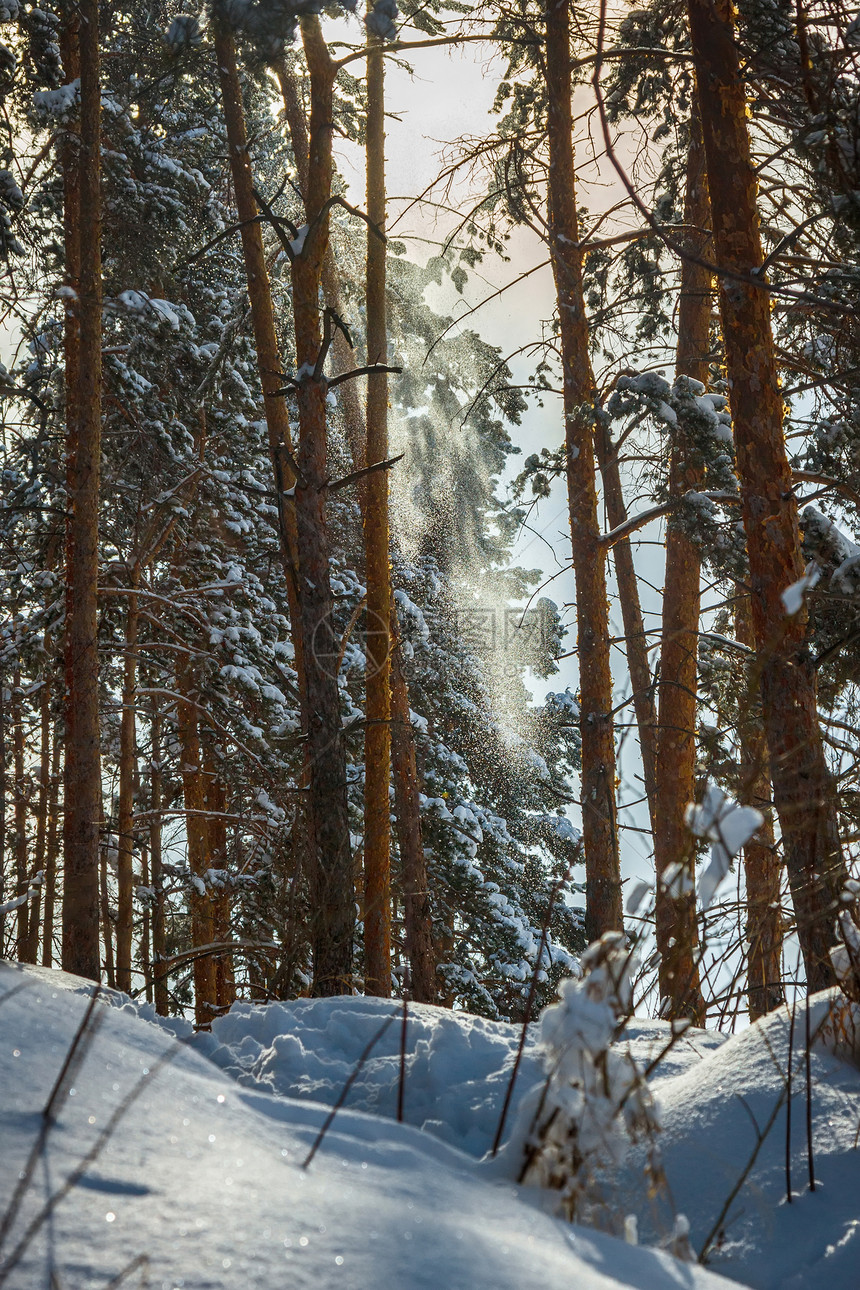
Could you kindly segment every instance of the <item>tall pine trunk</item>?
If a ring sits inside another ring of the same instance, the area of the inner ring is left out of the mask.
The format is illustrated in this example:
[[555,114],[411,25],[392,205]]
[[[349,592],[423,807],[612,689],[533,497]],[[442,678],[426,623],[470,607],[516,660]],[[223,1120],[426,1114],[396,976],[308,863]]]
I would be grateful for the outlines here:
[[137,761],[136,736],[136,690],[138,625],[139,619],[137,589],[140,567],[136,564],[132,567],[126,617],[126,632],[120,737],[119,787],[118,800],[118,903],[116,969],[118,989],[130,993],[132,982],[133,897],[134,789]]
[[35,877],[41,876],[37,896],[30,909],[26,961],[32,963],[38,962],[39,936],[41,928],[41,903],[43,896],[47,902],[47,859],[52,763],[51,740],[52,729],[51,714],[51,653],[50,636],[46,631],[44,638],[45,674],[40,695],[40,736],[39,781],[36,811],[36,835],[33,871]]
[[[656,733],[657,717],[654,699],[654,686],[648,659],[648,649],[632,547],[629,538],[624,537],[613,545],[615,574],[625,636],[625,648],[630,676],[634,712],[639,735],[644,784],[652,832],[656,829],[658,816],[656,786]],[[595,427],[595,448],[601,474],[607,516],[611,530],[621,526],[628,518],[624,497],[617,449],[605,424],[600,420]]]
[[[281,92],[285,118],[296,165],[301,193],[304,198],[307,194],[309,146],[307,123],[295,76],[288,67],[286,58],[282,56],[273,65]],[[354,469],[358,470],[366,465],[366,438],[365,417],[356,381],[347,381],[338,387],[337,396],[343,415],[344,425]],[[321,280],[325,302],[342,318],[345,313],[343,285],[337,265],[333,246],[329,242],[323,262]],[[330,357],[330,367],[333,374],[339,375],[350,371],[355,366],[353,352],[342,330],[336,329],[332,338]],[[359,496],[364,504],[364,487],[359,483]]]
[[16,897],[24,899],[16,908],[16,943],[15,958],[19,961],[28,961],[28,938],[30,919],[29,884],[27,823],[28,819],[28,803],[25,779],[25,746],[21,697],[21,678],[20,671],[17,666],[13,674],[12,703],[13,764],[14,770],[14,840],[15,853]]
[[[101,815],[101,784],[97,631],[98,527],[101,415],[101,320],[102,310],[99,8],[97,0],[82,0],[78,8],[77,53],[80,82],[80,127],[76,152],[65,187],[66,267],[77,297],[67,316],[66,355],[74,354],[67,370],[67,481],[65,662],[66,716],[64,794],[64,873],[62,965],[65,970],[96,980],[99,976],[99,831]],[[69,81],[75,76],[74,32],[70,32]]]
[[299,369],[303,374],[297,393],[300,431],[298,454],[301,474],[293,496],[294,510],[288,505],[285,490],[291,485],[289,416],[283,397],[275,392],[283,385],[270,288],[252,178],[234,42],[223,29],[216,28],[215,45],[228,137],[230,160],[240,220],[259,369],[264,391],[270,450],[278,495],[290,608],[303,703],[303,725],[306,738],[306,772],[310,804],[308,833],[314,858],[314,992],[321,995],[349,992],[352,980],[352,938],[355,918],[344,759],[337,678],[330,674],[332,659],[337,659],[323,500],[326,483],[326,450],[325,381],[311,377],[322,346],[319,307],[320,270],[328,240],[328,204],[331,194],[331,149],[333,66],[317,23],[303,19],[306,52],[313,82],[306,204],[308,224],[313,226],[292,265],[294,318]]
[[[379,469],[368,476],[365,484],[364,527],[367,596],[364,855],[365,878],[364,946],[365,950],[365,993],[388,997],[391,992],[390,812],[389,801],[390,759],[390,626],[391,586],[389,552],[388,472]],[[373,227],[368,229],[366,275],[367,363],[387,365],[386,247],[381,237],[385,229],[384,62],[381,40],[372,36],[367,61],[367,120],[366,127],[367,213]],[[388,381],[385,372],[367,376],[366,454],[369,465],[388,459]]]
[[[765,822],[743,849],[747,910],[747,991],[750,1016],[752,1021],[785,1003],[782,981],[782,926],[780,866],[776,852],[770,782],[767,770],[767,745],[757,703],[758,697],[754,663],[748,668],[749,684],[741,703],[739,733],[743,771],[743,800],[761,811]],[[735,603],[735,635],[739,642],[753,649],[754,641],[749,597],[741,593]]]
[[[218,761],[208,741],[204,756],[205,779],[204,792],[209,859],[212,868],[222,872],[226,880],[227,863],[226,787],[220,774]],[[216,1005],[219,1011],[226,1011],[236,999],[233,959],[230,951],[221,951],[214,956],[215,986]],[[231,940],[231,897],[229,888],[225,883],[213,889],[213,939],[217,944]]]
[[313,991],[316,996],[347,993],[351,990],[355,896],[348,816],[345,760],[336,669],[339,646],[334,625],[324,500],[327,480],[327,382],[316,370],[322,347],[320,308],[321,271],[327,248],[332,175],[333,85],[335,70],[316,17],[305,17],[300,21],[311,86],[307,191],[305,195],[307,231],[302,248],[292,261],[292,302],[296,346],[299,431],[295,501],[300,557],[301,607],[304,638],[309,645],[306,661],[311,820],[315,847],[312,936],[314,965]]
[[[212,900],[206,873],[210,867],[204,789],[204,778],[196,691],[189,662],[184,660],[177,664],[177,691],[182,697],[177,704],[177,733],[180,750],[185,812],[188,864],[190,873],[189,898],[192,950],[210,947],[214,939],[214,921]],[[206,950],[193,958],[193,970],[196,1026],[208,1030],[214,1017],[217,1004],[215,968],[211,952]]]
[[615,810],[616,777],[605,557],[598,522],[594,438],[596,391],[590,358],[588,328],[582,284],[582,256],[577,213],[572,132],[569,2],[562,0],[547,10],[545,55],[548,102],[549,167],[548,172],[550,254],[558,301],[563,372],[566,460],[577,612],[577,645],[580,675],[581,789],[586,878],[586,934],[591,941],[607,931],[623,929],[622,898]]
[[420,812],[420,793],[414,735],[411,720],[407,685],[403,670],[396,610],[392,604],[391,630],[393,645],[391,660],[391,731],[392,759],[395,799],[395,814],[403,895],[406,952],[409,971],[409,994],[415,1002],[432,1003],[437,1002],[436,969],[427,865],[423,845]]
[[[657,883],[655,918],[657,947],[660,955],[659,986],[665,1012],[669,1017],[688,1017],[700,1026],[705,1021],[697,958],[698,938],[695,891],[673,898],[661,878],[670,864],[683,864],[691,881],[695,879],[695,844],[686,825],[686,808],[696,797],[697,654],[700,611],[700,560],[698,550],[685,533],[682,524],[670,515],[666,537],[666,565],[661,639],[656,787],[660,808],[654,842]],[[682,261],[675,374],[708,385],[712,294],[711,276],[707,268],[691,259]],[[701,124],[695,106],[691,113],[685,197],[684,225],[696,231],[687,238],[692,255],[701,257],[708,243],[710,212]],[[702,472],[694,445],[677,436],[673,439],[670,460],[669,492],[673,501],[701,486]]]
[[43,966],[51,967],[53,963],[54,945],[54,931],[57,877],[57,863],[59,854],[60,825],[58,808],[61,773],[62,732],[60,722],[55,720],[54,724],[48,805],[48,814],[45,864],[44,902],[41,961]]
[[152,963],[153,991],[156,1010],[159,1015],[169,1015],[169,996],[167,982],[167,969],[163,966],[167,956],[164,877],[162,859],[162,770],[161,766],[162,746],[161,732],[162,718],[159,709],[154,709],[150,723],[151,739],[150,817],[149,838],[152,889],[154,894],[152,920]]
[[822,989],[835,981],[828,953],[835,940],[834,925],[845,877],[833,785],[826,764],[817,712],[815,671],[806,646],[807,618],[805,610],[788,617],[780,594],[804,575],[795,494],[783,434],[783,409],[770,316],[770,298],[762,280],[749,281],[763,266],[755,174],[751,158],[745,95],[729,4],[724,0],[689,0],[690,29],[709,181],[716,260],[721,270],[720,303],[733,425],[750,570],[753,628],[758,656],[763,717],[769,753],[771,778],[809,989]]

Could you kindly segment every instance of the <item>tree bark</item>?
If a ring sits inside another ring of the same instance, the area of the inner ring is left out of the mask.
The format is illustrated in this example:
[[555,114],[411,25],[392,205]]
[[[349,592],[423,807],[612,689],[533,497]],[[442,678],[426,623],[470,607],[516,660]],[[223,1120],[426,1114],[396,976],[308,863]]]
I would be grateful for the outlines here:
[[313,992],[316,996],[348,993],[352,985],[352,952],[355,917],[355,898],[347,803],[346,776],[336,665],[340,646],[334,628],[324,501],[326,482],[326,380],[316,370],[322,346],[319,300],[322,268],[328,243],[329,205],[331,194],[334,67],[316,17],[302,17],[301,28],[311,84],[308,180],[305,200],[308,231],[303,246],[292,262],[292,301],[297,356],[297,399],[299,419],[298,475],[295,493],[296,516],[300,551],[301,607],[304,638],[309,646],[306,657],[308,728],[309,790],[315,847],[313,948],[314,968]]
[[[6,887],[7,810],[8,781],[6,741],[7,719],[7,691],[5,669],[0,663],[0,907],[4,906],[8,895]],[[3,911],[0,915],[0,956],[6,956],[7,913]]]
[[[192,948],[208,946],[214,942],[214,921],[212,900],[207,879],[209,860],[207,819],[205,813],[204,782],[196,693],[189,662],[185,660],[177,664],[177,690],[183,697],[177,704],[177,732],[180,750],[186,824],[188,867],[190,872],[189,897]],[[193,971],[195,1002],[195,1021],[198,1029],[209,1029],[217,1006],[214,962],[211,954],[202,954],[193,960]]]
[[[67,485],[65,666],[66,688],[66,723],[64,791],[64,877],[62,966],[65,970],[93,979],[99,978],[99,830],[101,815],[101,783],[97,635],[98,527],[101,414],[101,315],[102,311],[99,11],[97,0],[80,0],[77,39],[80,81],[80,130],[77,153],[77,187],[71,176],[65,191],[67,209],[65,214],[67,271],[76,277],[75,323],[67,318],[66,350],[74,353],[71,369],[67,369]],[[75,70],[73,54],[66,72]]]
[[41,905],[43,891],[46,901],[48,823],[51,786],[51,702],[50,637],[46,631],[44,638],[45,673],[40,696],[40,739],[39,782],[36,811],[36,835],[33,873],[35,878],[41,875],[37,896],[31,905],[29,921],[26,961],[32,963],[39,962],[39,937],[41,926]]
[[289,413],[284,397],[278,393],[283,384],[282,362],[276,329],[274,307],[250,160],[241,87],[233,38],[216,23],[214,41],[237,212],[239,217],[257,364],[263,395],[270,456],[278,499],[281,552],[286,583],[299,688],[303,694],[304,648],[300,627],[299,593],[297,576],[298,548],[295,514],[284,493],[295,481],[289,460],[292,444]]
[[151,878],[154,895],[152,926],[153,989],[156,1010],[159,1015],[169,1015],[169,996],[166,971],[163,965],[166,958],[165,894],[162,861],[162,832],[161,809],[162,804],[161,733],[161,714],[156,708],[152,714],[150,729],[151,733],[150,823],[149,834]]
[[[300,99],[295,76],[290,72],[285,58],[281,57],[273,66],[281,90],[284,112],[297,169],[300,189],[304,197],[307,193],[309,144],[305,111]],[[365,419],[356,381],[347,381],[338,387],[337,395],[343,414],[345,428],[354,470],[362,469],[367,463]],[[324,299],[342,318],[345,314],[344,292],[332,245],[328,244],[322,266],[322,285]],[[334,374],[342,374],[351,370],[355,365],[353,352],[342,332],[338,328],[333,335],[331,349],[331,369]],[[364,484],[357,486],[363,507],[365,493]]]
[[[365,878],[364,946],[365,950],[365,994],[391,997],[390,809],[389,802],[390,760],[390,621],[391,587],[389,549],[388,471],[376,470],[365,481],[364,536],[367,593],[364,858]],[[378,234],[384,234],[386,215],[384,105],[384,58],[379,38],[372,38],[367,60],[367,117],[366,128],[367,214],[373,226],[368,229],[366,272],[367,363],[387,364],[386,247]],[[388,375],[381,373],[367,377],[366,451],[368,464],[388,459]]]
[[[750,1018],[754,1020],[783,1005],[785,1000],[782,982],[782,930],[780,866],[776,852],[770,782],[767,770],[767,745],[758,709],[758,696],[753,668],[746,692],[742,697],[739,718],[739,733],[743,771],[743,799],[763,813],[765,823],[743,849],[747,907],[747,989]],[[754,641],[749,596],[741,593],[735,603],[735,636],[742,643],[754,649]]]
[[137,643],[139,618],[137,590],[139,570],[136,562],[132,569],[127,609],[120,742],[118,810],[118,908],[116,966],[118,988],[130,994],[132,983],[134,804],[134,788],[137,758],[136,739],[136,703]]
[[[271,451],[277,491],[284,504],[282,526],[291,590],[290,615],[297,635],[296,652],[304,679],[304,721],[310,806],[309,834],[315,858],[314,990],[318,995],[349,992],[352,975],[352,939],[355,916],[344,763],[337,678],[329,673],[338,653],[334,635],[323,500],[326,478],[325,380],[313,376],[322,343],[319,312],[320,272],[328,240],[328,204],[331,194],[331,149],[333,66],[317,22],[304,18],[302,27],[312,83],[312,96],[306,215],[310,231],[292,265],[293,309],[300,380],[298,389],[300,478],[296,482],[293,511],[287,507],[283,491],[293,483],[292,470],[288,470],[289,418],[283,397],[274,393],[281,387],[281,368],[261,235],[257,217],[233,39],[216,30],[216,51],[244,249],[261,377],[265,392]],[[295,553],[300,552],[300,571],[297,579]]]
[[61,773],[60,757],[62,746],[61,722],[55,721],[54,726],[48,809],[48,823],[45,860],[44,907],[42,941],[42,966],[52,967],[54,947],[53,943],[56,897],[57,862],[59,854],[60,823],[58,810]]
[[29,890],[28,841],[27,836],[28,806],[24,770],[25,755],[23,721],[21,706],[21,678],[20,671],[17,666],[13,674],[12,705],[13,762],[14,774],[14,818],[16,897],[26,897],[16,910],[16,942],[15,959],[23,962],[27,961],[28,938],[30,915],[30,904],[27,898]]
[[[216,758],[207,743],[205,755],[205,788],[204,795],[210,866],[227,874],[226,788],[220,775]],[[236,999],[236,993],[232,953],[228,951],[214,955],[216,1005],[219,1011],[226,1011]],[[231,895],[228,887],[219,885],[213,892],[213,939],[217,944],[231,940]]]
[[[691,882],[695,882],[695,844],[686,825],[686,807],[696,799],[697,654],[700,611],[700,561],[698,549],[670,514],[666,537],[666,563],[661,643],[656,791],[660,809],[654,841],[657,882],[655,917],[657,946],[660,955],[659,986],[666,1016],[687,1018],[703,1026],[705,1011],[700,985],[695,890],[674,899],[661,879],[669,865],[682,863]],[[711,275],[706,267],[687,259],[682,262],[675,375],[690,377],[707,387],[709,379],[710,326],[712,299]],[[691,113],[685,199],[684,225],[697,231],[688,240],[689,249],[700,258],[707,247],[710,212],[701,124],[695,106]],[[694,445],[677,436],[671,442],[669,497],[680,498],[687,490],[701,488],[702,472]]]
[[550,255],[558,300],[563,371],[567,477],[577,606],[577,646],[580,673],[582,817],[586,872],[586,936],[592,941],[607,931],[623,929],[622,897],[615,813],[615,764],[605,554],[600,538],[595,473],[594,427],[597,415],[595,382],[590,362],[588,328],[582,284],[582,257],[577,214],[572,133],[569,2],[564,0],[547,10],[545,51],[548,112],[549,167],[548,171]]
[[[151,915],[149,906],[145,905],[143,910],[139,957],[144,976],[146,1002],[152,1004],[154,999],[153,988],[151,938]],[[150,878],[148,856],[145,846],[141,850],[141,883],[142,887],[148,887]]]
[[112,989],[116,989],[113,922],[111,911],[108,878],[107,847],[104,843],[100,849],[100,865],[99,869],[100,887],[100,910],[102,937],[104,945],[104,969],[105,977],[108,987]]
[[[616,580],[625,636],[625,648],[630,676],[633,702],[640,742],[644,783],[653,835],[657,827],[656,760],[656,734],[657,716],[654,698],[654,686],[648,659],[647,641],[631,542],[625,537],[614,544],[613,553]],[[610,528],[614,529],[625,523],[628,517],[623,491],[617,449],[604,422],[598,421],[595,427],[595,447],[603,483],[604,500]]]
[[742,506],[750,569],[753,627],[758,657],[763,715],[775,801],[809,990],[822,989],[836,980],[828,954],[835,941],[835,919],[845,878],[833,784],[826,765],[817,713],[815,674],[806,644],[808,618],[804,609],[789,618],[780,594],[804,575],[796,502],[783,434],[783,408],[770,317],[770,300],[762,278],[751,282],[763,265],[755,175],[750,153],[746,100],[728,0],[689,0],[689,19],[710,190],[716,258],[721,270],[720,304]]
[[409,969],[409,993],[414,1002],[437,1003],[436,970],[428,874],[421,829],[420,808],[420,791],[407,685],[403,671],[396,607],[392,602],[391,634],[394,645],[391,657],[391,735],[396,823],[403,895],[406,952]]

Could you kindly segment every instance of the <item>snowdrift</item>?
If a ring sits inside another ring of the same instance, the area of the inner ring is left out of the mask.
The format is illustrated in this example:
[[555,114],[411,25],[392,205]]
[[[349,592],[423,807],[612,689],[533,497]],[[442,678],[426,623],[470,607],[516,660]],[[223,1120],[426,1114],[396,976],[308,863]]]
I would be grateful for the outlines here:
[[[537,1195],[485,1177],[478,1163],[426,1132],[350,1108],[340,1111],[310,1169],[300,1168],[326,1114],[325,1107],[239,1086],[204,1056],[115,996],[99,1002],[57,1099],[53,1124],[46,1126],[42,1114],[87,1009],[90,986],[60,973],[1,965],[0,972],[0,1120],[5,1168],[0,1177],[0,1214],[6,1214],[0,1249],[0,1285],[24,1288],[58,1285],[68,1290],[148,1285],[156,1290],[248,1289],[369,1290],[374,1287],[444,1290],[714,1290],[728,1283],[707,1271],[677,1262],[669,1256],[559,1223],[532,1204]],[[442,1044],[455,1089],[478,1083],[453,1062],[453,1031]],[[463,1018],[467,1037],[486,1062],[490,1031]],[[424,1103],[445,1110],[439,1088]]]
[[[783,1008],[728,1040],[703,1061],[655,1088],[663,1129],[661,1140],[664,1166],[675,1203],[690,1218],[692,1247],[698,1251],[714,1231],[708,1266],[761,1290],[858,1290],[860,1278],[860,1068],[833,1053],[859,1052],[849,1019],[847,1036],[825,1023],[832,1006],[843,1013],[846,1005],[840,993],[826,993],[812,997],[809,1009],[811,1121],[815,1191],[809,1189],[806,1078],[806,1005],[802,1001],[795,1010],[793,1043],[791,1011]],[[650,1241],[665,1225],[667,1215],[642,1203],[640,1180],[642,1153],[634,1150],[626,1163],[624,1201],[638,1216],[640,1237]],[[787,1079],[790,1046],[792,1050],[790,1112]],[[787,1141],[792,1200],[789,1204],[786,1165]],[[735,1198],[726,1203],[743,1178]]]

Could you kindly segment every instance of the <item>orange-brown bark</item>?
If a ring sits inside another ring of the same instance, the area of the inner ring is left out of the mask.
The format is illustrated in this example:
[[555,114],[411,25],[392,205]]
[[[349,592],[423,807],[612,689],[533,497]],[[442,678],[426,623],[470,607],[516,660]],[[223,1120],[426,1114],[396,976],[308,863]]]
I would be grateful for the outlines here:
[[252,178],[234,43],[224,30],[216,30],[216,52],[242,236],[260,374],[264,390],[270,449],[281,510],[281,526],[292,624],[302,692],[310,810],[307,831],[314,857],[314,989],[317,994],[347,993],[351,986],[354,909],[345,774],[337,680],[329,671],[338,651],[334,636],[323,499],[326,483],[326,394],[324,378],[313,376],[322,343],[319,307],[320,274],[328,239],[328,204],[331,194],[331,151],[333,66],[317,21],[304,18],[302,28],[312,87],[306,214],[310,230],[292,264],[293,304],[298,370],[303,374],[297,389],[300,432],[298,452],[299,470],[292,507],[287,506],[284,490],[291,485],[289,416],[283,397],[275,393],[283,385],[273,311]]
[[[71,368],[67,368],[67,482],[65,663],[66,717],[64,795],[64,878],[62,964],[65,970],[98,980],[100,969],[99,938],[99,831],[101,815],[101,789],[97,631],[98,528],[101,415],[101,178],[99,16],[98,0],[82,0],[78,8],[77,54],[80,79],[80,126],[77,144],[77,179],[66,186],[67,273],[76,275],[72,320],[67,316],[67,354],[74,352]],[[67,71],[74,71],[75,55],[71,54]],[[74,49],[74,32],[68,35]]]
[[305,196],[307,232],[302,249],[292,261],[292,300],[298,376],[296,394],[299,420],[298,473],[295,502],[300,560],[302,628],[309,647],[305,660],[308,709],[307,745],[310,768],[310,806],[315,849],[314,886],[314,993],[322,996],[349,992],[352,982],[352,945],[355,916],[354,889],[346,791],[346,777],[337,679],[332,660],[337,660],[340,645],[335,635],[324,502],[327,479],[326,380],[316,368],[323,344],[319,301],[322,267],[327,247],[332,174],[333,84],[335,70],[316,17],[302,18],[302,34],[311,85],[307,190]]
[[759,275],[763,260],[756,196],[756,177],[750,153],[746,100],[729,5],[723,0],[689,0],[689,19],[710,190],[715,254],[720,270],[720,304],[743,515],[749,559],[753,626],[758,656],[763,717],[770,758],[770,773],[809,988],[823,988],[835,980],[828,953],[835,940],[834,923],[845,875],[832,782],[826,765],[817,713],[815,675],[806,645],[807,621],[805,610],[788,617],[780,594],[803,575],[796,500],[783,435],[783,407],[771,325],[769,296]]
[[[212,896],[207,879],[207,872],[210,867],[204,793],[204,780],[196,694],[189,663],[184,660],[177,665],[177,690],[183,697],[177,704],[177,734],[179,743],[185,808],[188,866],[190,872],[189,897],[192,948],[211,946],[214,940],[214,920]],[[193,967],[196,1024],[198,1028],[209,1028],[217,1006],[214,962],[211,953],[204,953],[194,958]]]
[[[284,112],[297,169],[300,190],[304,196],[307,190],[309,146],[305,111],[298,92],[295,75],[289,70],[285,58],[281,57],[273,66],[281,90]],[[356,381],[347,381],[338,387],[337,398],[343,413],[344,425],[354,469],[361,469],[366,464],[365,449],[365,421]],[[345,311],[343,285],[337,266],[333,247],[329,243],[323,262],[321,280],[325,302],[343,318]],[[340,329],[336,329],[332,338],[330,357],[330,369],[333,374],[342,374],[353,369],[355,365],[352,349]],[[364,487],[360,483],[359,492],[363,503]]]
[[234,39],[222,28],[215,25],[214,40],[237,211],[239,217],[257,364],[263,395],[269,450],[278,498],[280,537],[300,691],[303,683],[304,643],[301,636],[297,574],[298,554],[295,516],[284,494],[292,486],[294,478],[288,455],[292,450],[289,413],[284,398],[278,392],[283,386],[282,362],[276,329],[274,307],[250,159]]
[[[625,636],[625,648],[630,676],[633,704],[639,736],[644,782],[652,831],[656,829],[657,815],[656,770],[656,737],[657,716],[654,698],[654,686],[648,659],[647,642],[631,541],[625,537],[615,543],[613,549],[616,582]],[[601,420],[595,427],[595,447],[603,484],[604,501],[610,528],[614,529],[624,524],[628,517],[624,496],[617,450],[605,425]]]
[[150,726],[151,734],[150,822],[149,835],[151,866],[151,879],[154,896],[152,919],[152,971],[154,999],[156,1010],[160,1015],[168,1015],[169,1001],[166,971],[163,964],[167,956],[166,943],[164,877],[162,863],[162,832],[161,809],[162,805],[161,734],[161,714],[157,709],[153,712]]
[[59,850],[60,825],[58,808],[61,773],[60,755],[62,748],[61,724],[56,722],[54,727],[48,803],[48,814],[45,863],[44,903],[41,964],[47,968],[53,965],[57,865]]
[[[379,469],[368,476],[365,485],[364,525],[365,575],[367,591],[364,862],[365,874],[364,910],[365,992],[372,995],[391,996],[390,801],[390,618],[391,586],[389,552],[388,471]],[[367,214],[374,227],[368,230],[366,276],[367,363],[387,365],[386,247],[380,236],[385,228],[384,59],[380,42],[374,37],[367,59],[367,119],[366,126]],[[366,459],[371,464],[388,459],[388,383],[386,373],[377,373],[367,378]]]
[[[749,669],[749,683],[740,708],[739,733],[741,747],[743,800],[762,812],[765,822],[743,849],[747,910],[747,990],[750,1016],[753,1021],[785,1003],[781,958],[782,942],[781,875],[775,840],[770,782],[767,769],[767,746],[758,708],[758,698],[754,666]],[[735,635],[741,643],[754,649],[754,641],[749,597],[741,594],[735,602]]]
[[14,840],[16,887],[15,896],[25,898],[16,910],[16,929],[15,958],[20,961],[27,961],[30,905],[26,898],[29,890],[28,843],[27,829],[28,815],[28,798],[24,771],[25,755],[23,720],[21,706],[21,675],[17,666],[12,677],[12,718],[14,785]]
[[437,1003],[436,968],[427,865],[423,845],[420,815],[419,784],[414,735],[411,723],[407,683],[403,672],[396,609],[392,603],[391,633],[394,644],[391,659],[391,735],[396,824],[403,896],[406,952],[409,968],[409,993],[414,1002]]
[[[695,891],[674,898],[660,880],[670,864],[684,864],[691,880],[695,878],[695,845],[685,822],[686,807],[695,800],[697,693],[697,656],[700,610],[700,561],[698,550],[671,514],[667,526],[659,691],[657,794],[660,809],[654,840],[657,887],[655,916],[657,945],[660,956],[659,979],[660,994],[670,1017],[688,1016],[695,1024],[704,1025],[704,1003],[701,993],[697,958],[698,938]],[[675,374],[708,385],[712,296],[711,276],[707,268],[692,259],[682,261]],[[710,212],[701,125],[696,111],[691,112],[684,222],[689,229],[699,230],[689,236],[688,248],[700,258],[708,243]],[[701,486],[702,473],[694,444],[676,435],[671,448],[669,491],[674,500]]]
[[550,253],[558,301],[563,372],[566,459],[577,613],[577,647],[580,669],[582,818],[586,869],[586,934],[590,940],[623,926],[620,872],[615,819],[616,777],[605,560],[598,523],[594,439],[596,392],[589,351],[589,338],[582,283],[582,257],[577,213],[572,133],[569,2],[564,0],[547,11],[545,52],[548,101],[549,168],[548,172]]
[[51,677],[49,668],[50,650],[50,637],[46,631],[44,639],[44,648],[46,672],[40,696],[40,746],[38,791],[36,807],[36,833],[33,872],[35,877],[41,874],[41,879],[30,911],[25,961],[32,963],[39,961],[39,937],[41,926],[41,904],[43,892],[47,900],[47,855],[51,782]]
[[[226,787],[219,773],[217,760],[208,744],[205,755],[205,778],[204,795],[210,866],[226,875],[227,863]],[[236,997],[235,981],[232,954],[227,950],[214,956],[216,1005],[219,1011],[229,1009]],[[218,944],[231,940],[231,898],[229,888],[223,883],[213,891],[213,941]]]
[[[137,753],[136,746],[136,705],[137,643],[139,618],[137,594],[128,596],[127,609],[120,742],[118,806],[118,903],[116,957],[117,988],[126,992],[131,992],[133,917],[133,816]],[[131,570],[131,590],[136,593],[139,571],[136,563]]]

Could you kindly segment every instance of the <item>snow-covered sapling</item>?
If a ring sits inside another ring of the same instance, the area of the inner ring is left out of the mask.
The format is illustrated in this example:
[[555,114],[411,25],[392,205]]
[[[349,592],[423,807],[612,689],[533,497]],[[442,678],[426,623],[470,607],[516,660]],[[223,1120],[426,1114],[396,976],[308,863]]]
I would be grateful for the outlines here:
[[616,1213],[608,1187],[609,1171],[621,1164],[629,1143],[650,1138],[652,1147],[648,1154],[649,1185],[656,1188],[663,1174],[655,1139],[660,1125],[649,1088],[631,1053],[617,1042],[631,1008],[630,954],[622,934],[610,932],[589,947],[582,957],[583,977],[562,982],[559,1002],[545,1010],[541,1019],[541,1037],[547,1074],[527,1137],[520,1181],[534,1183],[560,1192],[560,1208],[567,1218],[624,1233],[624,1214]]

